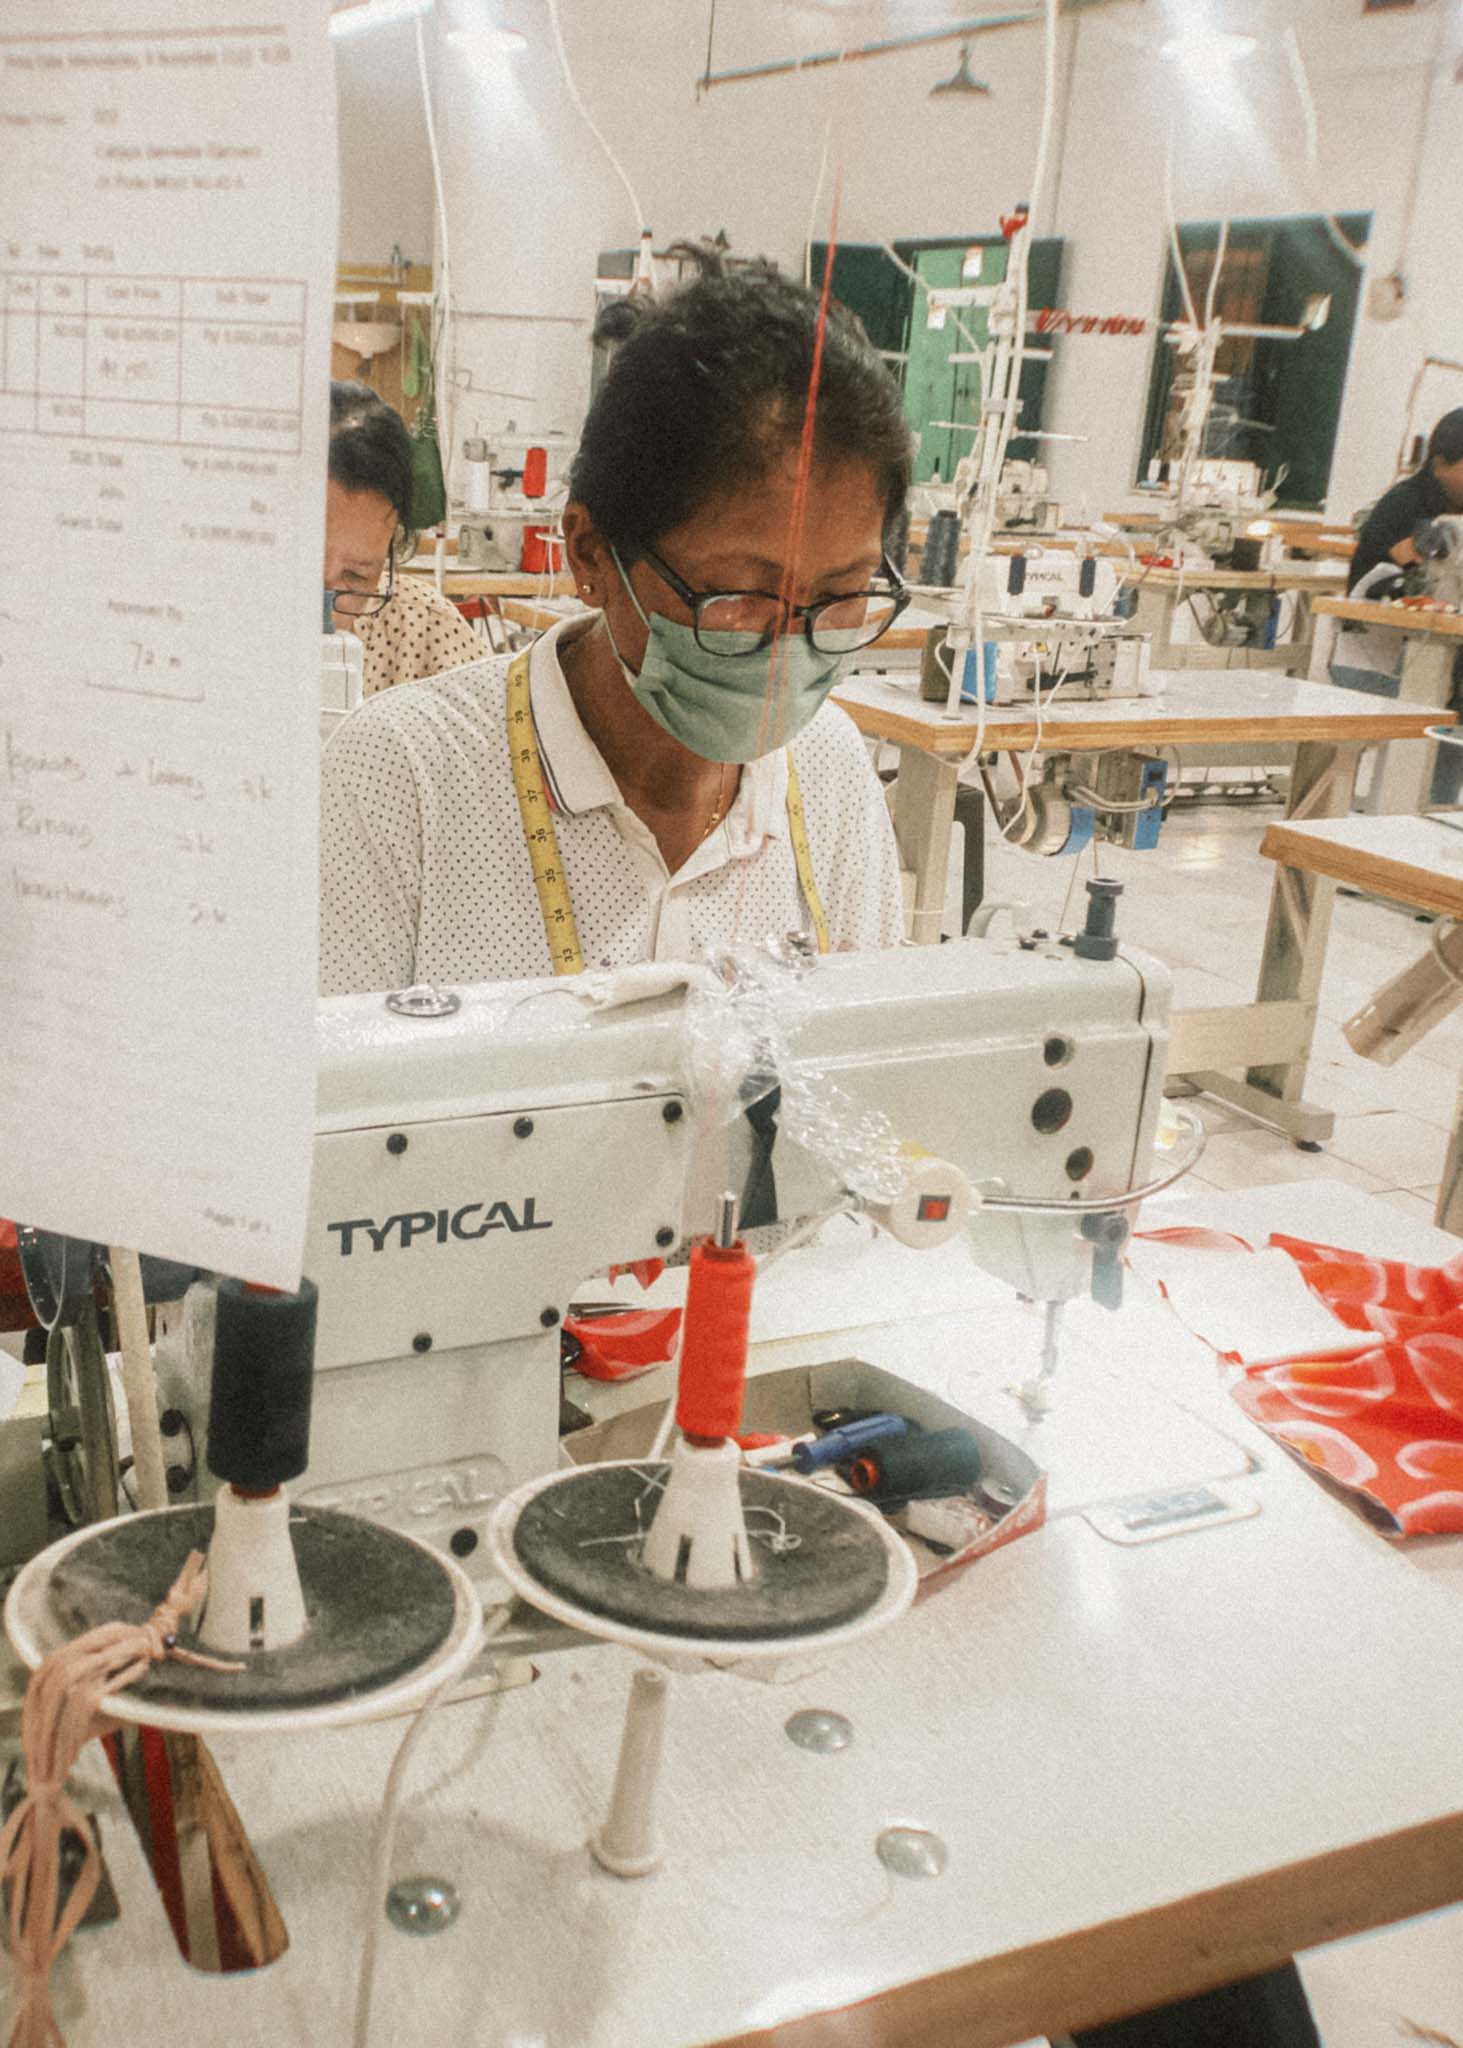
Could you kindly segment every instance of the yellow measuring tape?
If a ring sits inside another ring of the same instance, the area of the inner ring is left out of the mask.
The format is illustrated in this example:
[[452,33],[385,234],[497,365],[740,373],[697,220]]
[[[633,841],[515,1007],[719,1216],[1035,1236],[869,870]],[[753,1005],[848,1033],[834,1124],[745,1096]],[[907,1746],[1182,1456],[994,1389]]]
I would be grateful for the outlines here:
[[[554,973],[567,976],[584,971],[585,963],[546,790],[532,719],[529,680],[529,655],[526,650],[511,662],[507,685],[507,729],[514,785]],[[829,923],[815,878],[801,790],[790,749],[787,754],[787,815],[799,882],[813,924],[818,952],[831,951]]]
[[585,965],[547,797],[533,725],[529,689],[528,652],[518,655],[510,667],[507,690],[507,727],[514,785],[554,973],[558,975],[579,974]]

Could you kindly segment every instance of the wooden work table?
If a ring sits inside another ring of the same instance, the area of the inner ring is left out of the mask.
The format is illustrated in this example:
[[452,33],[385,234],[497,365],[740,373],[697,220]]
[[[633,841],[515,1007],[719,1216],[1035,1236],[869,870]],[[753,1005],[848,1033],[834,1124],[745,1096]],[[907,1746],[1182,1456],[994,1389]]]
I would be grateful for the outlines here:
[[[1252,514],[1254,522],[1265,522],[1273,532],[1278,532],[1290,551],[1308,556],[1325,555],[1349,558],[1356,545],[1357,529],[1349,524],[1304,519],[1273,510]],[[1172,523],[1172,517],[1150,509],[1106,512],[1104,516],[1105,523],[1136,532],[1152,532]]]
[[1451,919],[1463,919],[1463,812],[1449,819],[1433,816],[1354,816],[1308,821],[1289,820],[1269,826],[1259,847],[1262,854],[1292,867],[1322,874],[1340,883]]
[[[1079,1302],[1068,1311],[1044,1462],[1066,1492],[1045,1526],[955,1577],[884,1635],[771,1684],[718,1673],[673,1680],[660,1815],[667,1856],[657,1875],[624,1883],[595,1868],[584,1845],[605,1810],[633,1657],[611,1648],[545,1658],[537,1685],[445,1708],[426,1732],[410,1773],[394,1870],[446,1877],[463,1899],[457,1927],[429,1940],[384,1929],[370,2042],[409,2048],[994,2048],[1099,2022],[1272,1967],[1295,1951],[1463,1898],[1463,1770],[1456,1733],[1463,1660],[1457,1589],[1429,1571],[1458,1541],[1393,1549],[1250,1424],[1223,1392],[1215,1358],[1133,1278],[1117,1315]],[[77,1936],[58,1974],[58,2010],[69,2048],[187,2048],[215,2038],[242,2048],[349,2041],[364,1912],[379,1913],[370,1849],[388,1764],[407,1726],[401,1720],[319,1735],[220,1739],[211,1746],[290,1927],[290,1949],[268,1969],[221,1978],[180,1962],[133,1833],[95,1746],[79,1773],[82,1800],[98,1810],[123,1919]],[[792,1254],[758,1286],[754,1367],[854,1354],[930,1380],[983,1413],[978,1360],[1036,1343],[1041,1319],[968,1265],[860,1241],[851,1260],[821,1248]],[[1206,1222],[1260,1240],[1275,1227],[1420,1263],[1448,1258],[1457,1242],[1350,1189],[1313,1184],[1150,1204],[1147,1223]],[[1161,1483],[1175,1430],[1249,1515],[1133,1547],[1107,1540],[1088,1519],[1095,1451],[1128,1454],[1126,1498]],[[895,1878],[875,1858],[875,1836],[896,1821],[933,1830],[949,1854],[940,1877]],[[847,1716],[853,1742],[832,1756],[794,1748],[783,1724],[804,1706]],[[632,1407],[662,1389],[656,1381],[590,1393]]]
[[[448,557],[444,566],[443,590],[448,597],[536,598],[571,595],[574,587],[572,576],[563,572],[550,576],[546,573],[502,572],[458,568],[453,566],[454,557]],[[435,562],[430,558],[416,557],[402,572],[435,580]]]
[[[1454,672],[1463,644],[1463,614],[1421,610],[1393,603],[1328,596],[1317,599],[1314,611],[1342,623],[1330,655],[1333,665],[1348,665],[1348,627],[1379,629],[1399,634],[1401,657],[1396,689],[1387,693],[1400,700],[1439,712],[1451,702]],[[1380,761],[1368,807],[1383,814],[1415,813],[1428,807],[1436,749],[1430,744],[1421,749],[1395,750]]]
[[[1463,812],[1444,816],[1357,816],[1271,825],[1262,840],[1260,852],[1297,873],[1319,876],[1448,919],[1463,919]],[[1437,1198],[1435,1220],[1441,1228],[1463,1232],[1463,1097],[1461,1093]],[[1419,932],[1419,953],[1429,941]]]
[[1320,596],[1346,589],[1346,571],[1311,562],[1286,562],[1273,569],[1247,570],[1221,566],[1188,565],[1141,567],[1134,580],[1161,589],[1178,589],[1187,586],[1249,592],[1310,591]]
[[[839,686],[833,697],[867,737],[899,748],[892,809],[903,864],[916,878],[910,936],[923,943],[939,941],[960,767],[978,743],[990,754],[1079,753],[1239,742],[1262,753],[1279,745],[1296,748],[1286,804],[1291,819],[1343,816],[1350,811],[1361,752],[1369,743],[1416,744],[1428,725],[1453,716],[1380,697],[1260,672],[1187,669],[1153,676],[1151,697],[1053,705],[1040,725],[1026,707],[990,708],[981,731],[973,708],[950,720],[941,705],[920,700],[915,689],[877,674],[860,673]],[[1331,1134],[1334,1114],[1302,1099],[1334,893],[1331,882],[1282,869],[1276,875],[1255,1002],[1177,1013],[1170,1043],[1170,1070],[1278,1126],[1298,1142],[1314,1147]]]
[[1448,639],[1463,639],[1463,614],[1408,607],[1401,604],[1327,595],[1317,599],[1316,610],[1320,613],[1349,621]]
[[[1210,742],[1304,743],[1344,736],[1349,744],[1419,736],[1434,717],[1378,699],[1373,705],[1351,693],[1267,672],[1183,670],[1150,674],[1150,696],[1055,704],[1039,725],[1034,710],[1021,706],[991,707],[986,714],[983,745],[993,752],[1022,752],[1039,742],[1045,751],[1099,751],[1105,748]],[[965,705],[955,719],[946,718],[943,705],[922,700],[910,686],[875,673],[859,672],[838,685],[833,697],[866,735],[944,759],[965,759],[979,730],[975,710]]]

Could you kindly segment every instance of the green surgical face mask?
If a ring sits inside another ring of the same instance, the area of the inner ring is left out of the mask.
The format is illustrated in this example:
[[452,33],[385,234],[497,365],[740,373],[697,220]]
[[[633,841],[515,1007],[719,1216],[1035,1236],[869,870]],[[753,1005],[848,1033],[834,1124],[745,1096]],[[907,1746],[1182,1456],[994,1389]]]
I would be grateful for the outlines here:
[[[747,635],[730,632],[711,635],[725,651],[710,653],[699,644],[692,627],[643,611],[616,550],[611,551],[618,574],[650,636],[638,676],[629,668],[615,641],[607,613],[601,613],[610,641],[634,696],[664,730],[701,759],[742,765],[793,741],[821,707],[852,657],[819,653],[801,632],[787,635],[769,647],[746,648]],[[774,689],[779,700],[774,710],[768,703]]]

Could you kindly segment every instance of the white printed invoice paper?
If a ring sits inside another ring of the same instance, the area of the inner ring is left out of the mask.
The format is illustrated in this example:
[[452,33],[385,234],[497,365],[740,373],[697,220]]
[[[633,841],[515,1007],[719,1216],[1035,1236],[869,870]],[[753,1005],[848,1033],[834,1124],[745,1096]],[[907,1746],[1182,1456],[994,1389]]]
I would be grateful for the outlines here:
[[0,9],[0,1215],[289,1287],[299,1279],[310,1168],[316,987],[319,655],[328,384],[337,219],[334,79],[320,0],[5,0]]

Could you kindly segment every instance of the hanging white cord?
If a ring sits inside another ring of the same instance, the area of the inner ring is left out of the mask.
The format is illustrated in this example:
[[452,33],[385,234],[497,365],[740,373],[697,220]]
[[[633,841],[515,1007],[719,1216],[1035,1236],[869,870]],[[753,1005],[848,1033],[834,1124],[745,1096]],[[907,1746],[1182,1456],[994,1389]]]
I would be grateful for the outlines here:
[[1405,266],[1410,246],[1422,167],[1425,158],[1438,78],[1446,48],[1449,8],[1439,5],[1437,30],[1432,57],[1427,68],[1421,116],[1417,129],[1417,143],[1410,169],[1408,187],[1397,242],[1397,252],[1394,269],[1405,276]]
[[561,26],[558,0],[548,0],[549,15],[561,69],[571,101],[599,145],[624,188],[630,202],[637,237],[643,233],[647,225],[645,213],[627,173],[603,132],[590,113],[579,93],[570,64]]
[[1174,168],[1175,126],[1173,113],[1170,107],[1168,125],[1164,180],[1164,208],[1172,256],[1189,326],[1197,337],[1200,327],[1197,312],[1188,280],[1179,239],[1174,197]]
[[[927,300],[931,297],[931,287],[919,272],[900,257],[894,247],[888,241],[881,241],[878,245],[884,253],[896,266],[925,296]],[[988,347],[984,349],[978,339],[960,319],[958,312],[950,308],[957,330],[973,352],[983,356],[989,353]]]
[[1213,321],[1220,277],[1227,252],[1230,223],[1226,215],[1221,221],[1215,256],[1211,271],[1205,303],[1204,326],[1207,331]]
[[[1288,64],[1301,106],[1306,139],[1305,158],[1314,183],[1319,161],[1319,127],[1316,107],[1294,25],[1287,25],[1282,36]],[[1329,239],[1358,268],[1365,268],[1365,251],[1352,244],[1342,230],[1334,214],[1323,212],[1322,217]]]
[[[985,465],[986,487],[980,507],[979,531],[971,536],[966,572],[963,623],[975,656],[977,717],[976,735],[963,767],[977,759],[983,750],[986,720],[985,660],[980,575],[993,532],[998,484],[1019,406],[1019,385],[1026,347],[1029,256],[1045,185],[1056,99],[1059,0],[1045,0],[1043,107],[1026,223],[1012,244],[1017,270],[1016,328],[994,458]],[[958,670],[963,664],[953,660],[945,715],[958,718],[961,680]],[[986,396],[983,384],[982,407]]]
[[[394,1848],[402,1785],[409,1762],[439,1705],[461,1680],[462,1674],[455,1671],[430,1694],[422,1707],[418,1710],[398,1747],[387,1778],[379,1818],[366,1899],[366,1925],[352,2039],[354,2048],[368,2048],[373,1988],[391,1860]],[[481,1641],[484,1645],[505,1628],[511,1610],[505,1607],[484,1630]]]
[[[817,175],[805,239],[804,272],[804,288],[812,290],[812,253],[813,237],[819,213],[828,168],[832,129],[831,113],[825,120]],[[825,252],[825,263],[830,259]]]
[[439,452],[443,455],[444,480],[453,455],[451,395],[454,389],[455,359],[453,348],[451,305],[452,283],[448,219],[427,64],[422,18],[418,13],[414,23],[418,70],[433,177],[441,248],[441,266],[435,294],[442,313],[431,351],[433,397],[437,410]]

